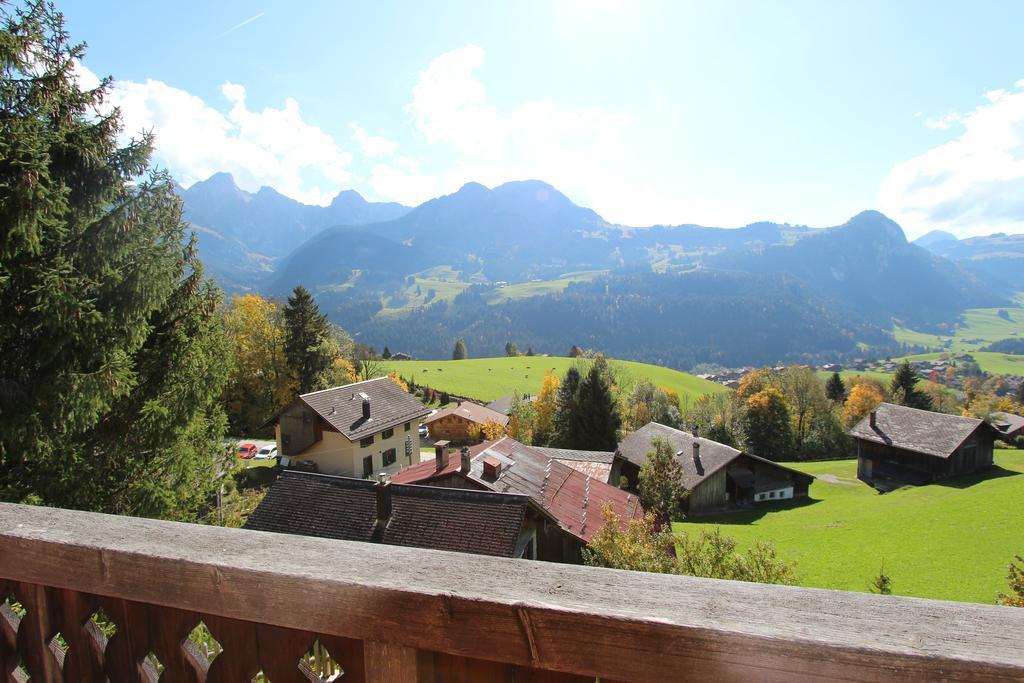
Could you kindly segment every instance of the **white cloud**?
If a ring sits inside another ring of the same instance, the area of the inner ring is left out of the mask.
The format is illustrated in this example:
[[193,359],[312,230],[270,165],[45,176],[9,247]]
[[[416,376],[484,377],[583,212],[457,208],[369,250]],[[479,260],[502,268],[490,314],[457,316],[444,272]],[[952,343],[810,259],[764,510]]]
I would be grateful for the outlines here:
[[1017,82],[1012,90],[993,90],[985,93],[986,102],[967,114],[946,115],[949,125],[961,125],[963,129],[959,136],[914,158],[895,164],[882,183],[879,194],[880,208],[902,224],[909,235],[918,235],[932,229],[948,230],[960,236],[986,234],[999,231],[1024,232],[1024,80]]
[[353,131],[352,139],[358,144],[364,155],[371,158],[376,158],[390,156],[394,154],[399,146],[397,142],[378,136],[374,136],[368,135],[364,129],[356,123],[352,123],[350,126]]
[[[297,102],[289,97],[280,109],[268,107],[259,112],[247,108],[245,87],[225,81],[220,91],[231,106],[226,113],[206,103],[200,98],[160,81],[148,80],[146,82],[116,81],[105,104],[121,108],[124,138],[137,137],[144,131],[152,130],[155,134],[156,160],[172,172],[179,183],[187,186],[220,171],[230,172],[240,187],[253,192],[266,185],[302,202],[324,205],[352,178],[347,169],[353,157],[339,148],[332,136],[303,119]],[[78,71],[79,82],[84,86],[98,83],[96,76],[83,65]]]
[[615,216],[636,215],[637,206],[628,206],[628,199],[636,190],[621,172],[624,144],[621,136],[628,123],[626,116],[597,108],[567,109],[547,100],[528,101],[504,112],[488,100],[486,89],[475,73],[484,64],[484,49],[471,44],[436,57],[419,76],[406,110],[422,139],[431,146],[431,159],[455,157],[441,169],[423,170],[422,165],[409,158],[376,165],[371,174],[370,185],[378,193],[406,203],[416,203],[456,189],[470,180],[493,186],[510,180],[534,178],[548,181],[580,203],[591,207],[615,221]]

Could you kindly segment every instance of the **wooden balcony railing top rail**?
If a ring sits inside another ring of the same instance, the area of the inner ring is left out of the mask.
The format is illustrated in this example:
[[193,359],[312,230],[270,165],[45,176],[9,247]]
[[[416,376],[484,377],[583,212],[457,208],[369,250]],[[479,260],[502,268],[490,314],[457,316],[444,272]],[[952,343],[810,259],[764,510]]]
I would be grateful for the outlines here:
[[[261,672],[274,682],[323,680],[302,657],[314,647],[326,649],[345,671],[341,680],[397,681],[474,680],[775,680],[1024,680],[1024,609],[627,572],[228,529],[0,503],[0,679],[10,681],[30,673],[35,681],[80,680],[154,680],[162,669],[164,681],[248,681]],[[200,622],[221,646],[212,662],[188,638]],[[104,619],[113,634],[100,632]]]

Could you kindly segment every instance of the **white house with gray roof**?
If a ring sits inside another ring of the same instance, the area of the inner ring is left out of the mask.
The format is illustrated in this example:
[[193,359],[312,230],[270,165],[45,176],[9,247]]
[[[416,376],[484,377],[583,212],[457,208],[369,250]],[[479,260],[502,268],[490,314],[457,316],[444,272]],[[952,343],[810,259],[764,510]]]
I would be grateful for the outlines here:
[[419,421],[430,412],[427,407],[388,378],[384,377],[299,395],[273,418],[279,452],[290,466],[308,468],[323,473],[352,477],[365,478],[382,472],[393,473],[405,466],[419,462],[420,442],[418,431]]

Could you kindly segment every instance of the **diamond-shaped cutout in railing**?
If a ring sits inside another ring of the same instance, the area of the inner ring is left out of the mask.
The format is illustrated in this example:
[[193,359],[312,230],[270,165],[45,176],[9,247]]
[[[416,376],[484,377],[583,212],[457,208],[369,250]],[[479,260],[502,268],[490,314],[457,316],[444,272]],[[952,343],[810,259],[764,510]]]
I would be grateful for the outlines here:
[[189,635],[189,640],[195,647],[195,651],[205,657],[207,663],[212,663],[215,658],[223,652],[223,648],[213,635],[204,622],[200,621],[192,630]]
[[150,652],[143,660],[143,667],[149,670],[149,673],[151,673],[150,680],[154,680],[160,676],[164,671],[164,667],[154,652]]
[[58,631],[50,641],[49,640],[48,646],[61,667],[63,667],[65,657],[67,652],[68,646],[62,634]]
[[344,675],[341,665],[333,659],[330,653],[320,640],[316,640],[309,651],[300,659],[299,667],[305,674],[310,675],[316,680],[326,683],[338,680]]
[[252,683],[271,683],[269,677],[260,670],[254,677],[252,680]]
[[117,628],[113,620],[108,617],[102,608],[98,608],[90,617],[91,620],[108,641],[112,638],[117,631]]

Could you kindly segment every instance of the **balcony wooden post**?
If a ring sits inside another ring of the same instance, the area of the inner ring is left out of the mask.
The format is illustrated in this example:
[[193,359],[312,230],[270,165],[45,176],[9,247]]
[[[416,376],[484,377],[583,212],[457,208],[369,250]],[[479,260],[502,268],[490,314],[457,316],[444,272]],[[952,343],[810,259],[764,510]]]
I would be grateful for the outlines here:
[[364,641],[364,667],[367,683],[427,683],[433,681],[433,662],[430,653],[423,653],[414,648],[394,643],[375,641]]

